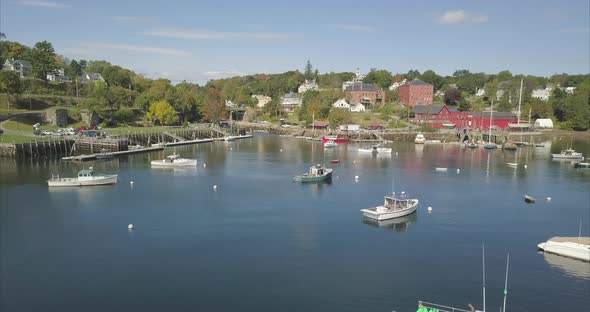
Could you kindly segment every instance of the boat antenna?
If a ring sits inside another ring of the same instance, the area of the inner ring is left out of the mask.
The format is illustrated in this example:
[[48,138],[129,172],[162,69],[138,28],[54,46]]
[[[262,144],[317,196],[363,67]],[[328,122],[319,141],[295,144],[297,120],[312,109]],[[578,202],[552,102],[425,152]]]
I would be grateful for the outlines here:
[[506,308],[507,289],[507,285],[509,266],[509,254],[508,252],[507,259],[506,270],[505,283],[504,294],[503,307],[502,311],[505,312]]
[[392,197],[395,193],[394,191],[395,187],[394,176],[392,176]]
[[485,311],[486,303],[485,305],[486,300],[485,281],[485,246],[482,242],[482,262],[483,280],[483,312],[485,312]]

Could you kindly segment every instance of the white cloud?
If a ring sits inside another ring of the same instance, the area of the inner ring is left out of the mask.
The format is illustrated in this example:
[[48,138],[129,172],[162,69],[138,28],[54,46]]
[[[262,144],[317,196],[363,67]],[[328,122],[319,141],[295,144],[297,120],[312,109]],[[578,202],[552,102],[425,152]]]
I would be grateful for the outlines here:
[[109,49],[121,50],[138,52],[142,52],[159,54],[175,56],[190,56],[191,52],[183,50],[174,49],[158,47],[142,46],[129,45],[117,44],[98,44],[97,46]]
[[476,14],[467,12],[463,10],[456,10],[454,11],[447,11],[437,18],[436,22],[440,24],[450,24],[471,23],[485,23],[489,19],[487,15]]
[[335,28],[345,30],[349,30],[355,32],[371,32],[376,31],[374,27],[370,25],[363,25],[345,24],[338,24],[334,25]]
[[96,43],[94,44],[89,44],[79,47],[62,49],[62,53],[74,56],[97,57],[102,57],[109,51],[129,51],[165,55],[183,57],[191,56],[193,54],[189,51],[167,48],[148,46],[141,46],[121,44]]
[[202,30],[182,30],[171,28],[162,28],[149,31],[143,32],[144,35],[182,39],[199,40],[280,40],[298,38],[302,36],[292,34],[267,32],[222,32]]
[[21,0],[16,2],[16,3],[20,5],[33,6],[39,7],[54,8],[64,8],[69,7],[71,6],[66,4],[53,2],[43,1],[37,1]]
[[153,19],[141,17],[123,16],[113,16],[112,19],[119,22],[129,23],[140,24],[147,24],[152,23],[155,21]]

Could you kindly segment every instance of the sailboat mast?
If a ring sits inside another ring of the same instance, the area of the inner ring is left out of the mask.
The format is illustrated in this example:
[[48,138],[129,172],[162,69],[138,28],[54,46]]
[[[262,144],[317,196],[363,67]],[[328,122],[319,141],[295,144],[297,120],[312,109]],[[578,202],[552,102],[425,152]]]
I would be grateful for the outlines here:
[[522,91],[523,85],[523,79],[521,79],[520,87],[519,100],[518,113],[518,117],[517,124],[520,124],[521,110]]
[[506,272],[505,283],[504,294],[503,307],[502,311],[504,312],[506,311],[506,307],[507,289],[507,285],[509,266],[509,254],[508,252],[507,259]]

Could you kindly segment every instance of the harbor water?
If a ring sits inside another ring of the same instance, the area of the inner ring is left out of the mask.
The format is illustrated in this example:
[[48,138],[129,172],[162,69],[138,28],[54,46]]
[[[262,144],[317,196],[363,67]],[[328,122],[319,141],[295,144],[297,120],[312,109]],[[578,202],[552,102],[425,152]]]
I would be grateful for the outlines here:
[[[391,155],[359,154],[360,144],[345,144],[324,151],[320,142],[258,134],[250,139],[184,146],[151,153],[123,156],[109,161],[73,162],[0,159],[0,311],[412,311],[416,311],[418,299],[466,309],[469,303],[482,310],[482,244],[486,254],[486,310],[497,311],[502,306],[506,255],[510,252],[507,309],[514,311],[590,311],[590,263],[538,252],[537,244],[555,236],[577,236],[581,220],[583,236],[590,236],[590,169],[575,169],[570,161],[552,161],[549,156],[568,146],[568,139],[547,141],[544,147],[524,147],[514,151],[471,149],[456,145],[387,144],[394,149]],[[382,204],[383,196],[395,191],[417,197],[421,203],[415,214],[378,225],[362,219],[360,209]],[[119,173],[119,183],[112,186],[73,188],[48,188],[46,182],[54,173],[69,177],[90,166],[100,173]],[[331,183],[303,184],[292,182],[292,176],[306,172],[311,165],[324,163],[335,170]],[[163,158],[174,151],[182,157],[199,159],[197,169],[150,169],[150,161]],[[576,142],[575,149],[590,157],[590,145],[587,140]],[[525,193],[536,198],[536,204],[526,204],[523,199]],[[518,162],[517,170],[505,165]]]

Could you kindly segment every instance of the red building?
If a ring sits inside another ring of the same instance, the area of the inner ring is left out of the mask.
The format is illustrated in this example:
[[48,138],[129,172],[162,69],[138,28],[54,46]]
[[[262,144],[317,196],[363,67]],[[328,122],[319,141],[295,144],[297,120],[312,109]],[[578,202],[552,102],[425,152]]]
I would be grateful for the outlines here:
[[508,125],[517,122],[517,116],[510,112],[493,112],[493,115],[489,112],[460,112],[455,109],[450,109],[445,105],[415,105],[412,109],[415,115],[413,122],[420,124],[426,124],[434,128],[450,128],[452,127],[462,129],[466,128],[479,129],[485,131],[489,130],[491,117],[493,117],[491,124],[494,128],[507,129]]
[[433,98],[434,90],[433,85],[417,79],[414,79],[398,88],[400,103],[411,106],[422,104],[430,105],[433,104]]
[[371,105],[382,105],[385,101],[385,95],[383,91],[373,85],[360,82],[355,82],[350,85],[346,86],[344,91],[349,103],[360,103],[366,106]]

